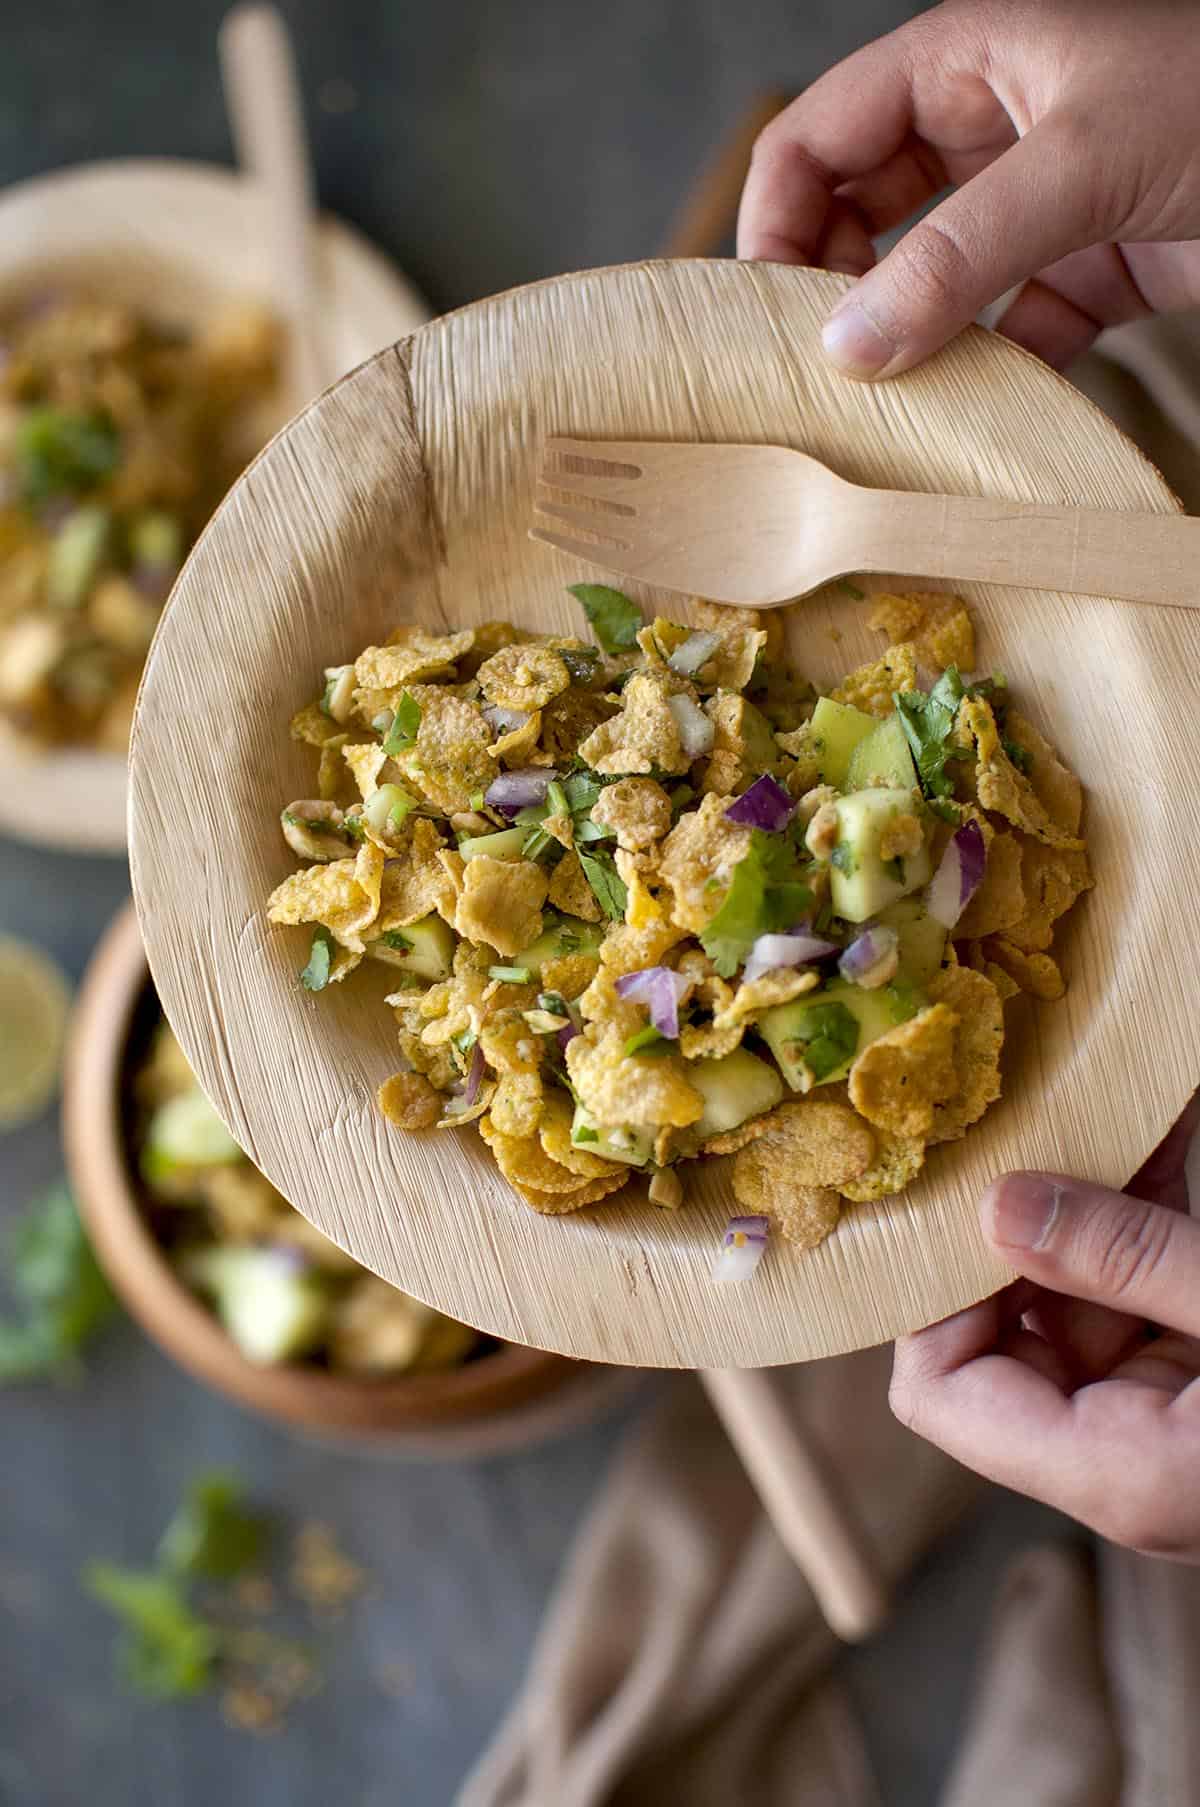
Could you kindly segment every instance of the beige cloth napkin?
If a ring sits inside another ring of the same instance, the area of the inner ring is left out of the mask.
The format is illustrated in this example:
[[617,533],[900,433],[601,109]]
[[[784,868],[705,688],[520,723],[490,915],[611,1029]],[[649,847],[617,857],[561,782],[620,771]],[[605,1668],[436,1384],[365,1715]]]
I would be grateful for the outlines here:
[[[775,1538],[695,1379],[674,1377],[646,1422],[631,1437],[570,1555],[516,1703],[458,1798],[458,1807],[881,1807],[886,1798],[870,1771],[862,1736],[834,1672],[838,1648],[804,1583]],[[1083,1543],[1027,1551],[1014,1562],[997,1598],[963,1742],[938,1807],[1200,1807],[1200,1571]],[[977,1498],[983,1484],[895,1423],[885,1404],[891,1351],[873,1350],[781,1374],[811,1432],[835,1462],[887,1568],[897,1576]],[[1110,333],[1073,376],[1146,449],[1190,510],[1200,513],[1200,335],[1195,317],[1179,317]]]

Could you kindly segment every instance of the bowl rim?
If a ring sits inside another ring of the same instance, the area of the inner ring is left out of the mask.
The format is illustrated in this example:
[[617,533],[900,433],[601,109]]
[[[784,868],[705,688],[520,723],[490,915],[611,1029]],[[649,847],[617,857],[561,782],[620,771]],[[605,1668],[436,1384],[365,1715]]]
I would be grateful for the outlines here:
[[497,1415],[557,1388],[589,1370],[589,1364],[509,1342],[456,1370],[378,1379],[344,1377],[294,1363],[268,1367],[249,1362],[211,1312],[176,1277],[145,1222],[129,1167],[120,1107],[130,1031],[137,1008],[152,982],[132,902],[127,900],[103,934],[90,960],[71,1017],[64,1070],[62,1117],[67,1166],[80,1212],[100,1263],[126,1309],[164,1352],[193,1376],[243,1405],[298,1426],[368,1435],[408,1429],[429,1433]]

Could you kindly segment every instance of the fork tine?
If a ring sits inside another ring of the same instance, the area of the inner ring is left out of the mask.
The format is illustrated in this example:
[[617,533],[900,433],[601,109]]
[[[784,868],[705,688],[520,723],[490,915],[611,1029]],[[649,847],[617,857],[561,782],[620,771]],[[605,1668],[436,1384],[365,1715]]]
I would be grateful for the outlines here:
[[528,537],[532,540],[542,543],[591,565],[604,565],[601,547],[575,540],[568,536],[539,527],[536,523],[528,529]]
[[626,473],[621,467],[614,467],[608,471],[571,469],[546,459],[537,475],[540,483],[556,490],[595,496],[598,500],[614,491],[620,494],[629,493],[640,478]]
[[627,481],[642,476],[641,448],[637,443],[606,440],[586,440],[563,437],[548,437],[543,446],[544,463],[578,460],[600,469],[599,474]]
[[610,529],[609,522],[617,523],[621,518],[591,510],[539,499],[535,500],[535,520],[538,516],[549,517],[552,522],[564,522],[585,539],[599,546],[622,550],[628,549],[629,542]]
[[580,503],[586,503],[598,520],[603,521],[605,517],[633,517],[638,512],[633,506],[608,494],[594,495],[584,486],[588,480],[581,477],[576,485],[559,480],[557,474],[538,479],[534,506],[543,506],[549,503],[571,505],[577,497]]

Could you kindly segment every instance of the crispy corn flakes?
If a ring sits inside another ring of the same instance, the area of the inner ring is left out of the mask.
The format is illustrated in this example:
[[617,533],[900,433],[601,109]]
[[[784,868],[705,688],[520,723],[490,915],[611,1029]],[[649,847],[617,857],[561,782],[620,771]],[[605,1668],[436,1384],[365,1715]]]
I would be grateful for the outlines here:
[[1022,992],[1044,1001],[1054,1001],[1065,995],[1066,984],[1060,968],[1050,954],[1042,952],[1026,952],[1016,947],[1004,937],[993,937],[984,944],[986,953],[1018,986]]
[[550,881],[547,895],[550,905],[570,916],[589,922],[599,922],[603,914],[584,872],[578,853],[572,847],[556,865]]
[[873,1125],[902,1136],[928,1138],[933,1127],[935,1106],[953,1095],[961,1085],[955,1064],[955,1032],[959,1020],[949,1007],[938,1002],[871,1042],[856,1058],[849,1074],[849,1095],[854,1108]]
[[720,908],[734,870],[750,849],[751,830],[728,820],[726,812],[732,799],[709,794],[702,799],[698,810],[685,812],[660,846],[659,874],[672,891],[672,918],[679,928],[696,934],[705,928]]
[[870,627],[886,633],[891,643],[912,642],[920,664],[939,670],[952,666],[964,672],[974,671],[976,664],[976,649],[973,623],[965,603],[958,596],[936,593],[898,595],[879,593],[872,598],[873,607],[867,623]]
[[901,1193],[921,1171],[926,1157],[926,1142],[918,1137],[906,1137],[876,1127],[876,1145],[874,1158],[870,1166],[856,1178],[842,1182],[838,1188],[844,1198],[857,1203],[872,1202]]
[[540,710],[555,697],[567,690],[571,682],[570,672],[559,654],[545,646],[518,644],[500,649],[480,666],[476,677],[488,702],[519,711]]
[[481,854],[465,863],[462,892],[456,904],[454,927],[466,939],[487,944],[502,954],[513,956],[532,943],[542,930],[542,905],[546,899],[549,881],[545,871],[531,862],[499,860]]
[[889,648],[879,660],[867,664],[852,672],[831,695],[833,701],[854,707],[868,714],[885,717],[893,710],[892,693],[910,691],[917,689],[917,667],[915,650],[911,644],[902,643]]
[[579,756],[598,773],[605,775],[646,774],[656,771],[680,775],[688,770],[691,762],[684,752],[676,719],[668,704],[671,697],[688,689],[667,674],[656,671],[635,672],[622,692],[621,712],[597,727],[579,747]]
[[354,859],[337,860],[298,872],[278,886],[268,900],[268,919],[282,924],[321,923],[350,953],[363,953],[363,932],[374,922],[379,910],[384,859],[382,852],[371,843],[364,843]]
[[983,879],[961,915],[954,931],[957,937],[976,939],[1009,929],[1021,920],[1026,911],[1026,897],[1023,879],[1023,849],[1017,835],[991,829],[990,823],[982,822],[986,847],[986,864]]
[[469,807],[471,796],[486,789],[496,773],[488,751],[491,736],[490,727],[477,706],[433,685],[412,686],[407,693],[418,705],[422,713],[415,742],[393,755],[402,782],[438,809],[449,811]]
[[1083,844],[1074,833],[1059,826],[1037,794],[1028,778],[1015,766],[1002,746],[994,715],[989,704],[981,698],[966,698],[960,706],[959,721],[976,743],[978,759],[975,782],[979,803],[1049,845],[1079,850]]
[[955,1094],[936,1103],[929,1141],[935,1143],[956,1139],[1001,1095],[1000,1056],[1004,1037],[1003,998],[988,977],[962,965],[941,971],[927,988],[935,1009],[948,1007],[955,1016],[953,1059],[958,1081]]
[[380,1085],[377,1095],[379,1109],[389,1122],[404,1130],[421,1130],[433,1127],[441,1116],[442,1096],[428,1078],[417,1072],[400,1071]]
[[1092,883],[1086,851],[1050,847],[1030,837],[1022,837],[1021,875],[1024,897],[1023,913],[1012,922],[999,924],[992,930],[973,933],[1003,932],[1005,939],[1017,948],[1029,953],[1046,951],[1051,945],[1055,923],[1071,908],[1078,898]]
[[569,1042],[565,1054],[570,1079],[585,1109],[600,1123],[656,1128],[660,1126],[685,1127],[699,1120],[703,1113],[703,1097],[687,1078],[685,1061],[676,1056],[643,1057],[625,1055],[624,1036],[611,1026],[594,1043],[585,1032]]
[[665,837],[671,827],[671,803],[663,787],[649,777],[629,777],[604,787],[591,812],[593,822],[613,833],[620,848],[633,852],[646,850]]

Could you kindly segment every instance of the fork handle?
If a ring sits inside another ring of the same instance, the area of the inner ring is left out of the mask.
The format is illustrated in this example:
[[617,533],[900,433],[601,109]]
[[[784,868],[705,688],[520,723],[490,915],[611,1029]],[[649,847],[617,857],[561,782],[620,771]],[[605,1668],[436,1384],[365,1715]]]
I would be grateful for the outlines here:
[[[1182,515],[1063,507],[990,498],[941,496],[870,490],[860,529],[844,519],[848,555],[858,559],[857,569],[992,583],[1187,608],[1200,606],[1200,519]],[[853,553],[854,532],[862,534]]]

